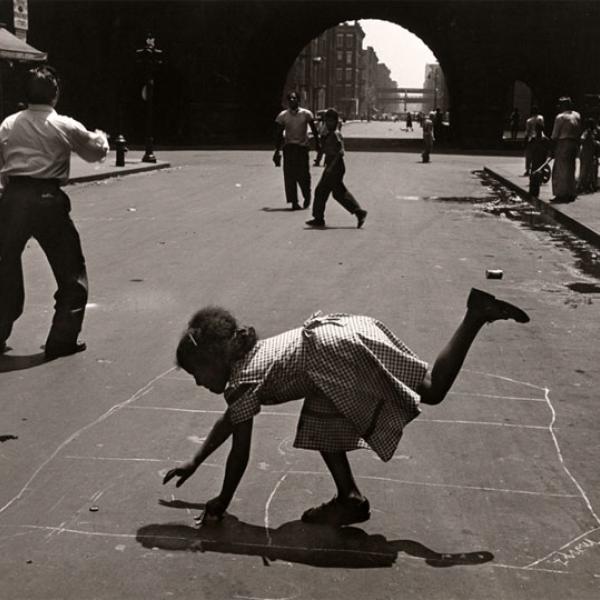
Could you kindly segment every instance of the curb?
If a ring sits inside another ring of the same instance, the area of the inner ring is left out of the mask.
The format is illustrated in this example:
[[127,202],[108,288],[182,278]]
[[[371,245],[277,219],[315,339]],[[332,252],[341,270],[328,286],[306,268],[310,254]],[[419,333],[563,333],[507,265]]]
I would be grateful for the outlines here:
[[568,229],[573,233],[582,239],[600,249],[600,235],[596,232],[580,222],[567,215],[547,202],[531,195],[528,191],[501,174],[494,170],[484,166],[483,171],[515,192],[524,200],[528,201],[539,210],[547,215]]
[[125,175],[146,172],[172,167],[169,162],[161,161],[160,162],[144,165],[134,166],[116,167],[113,170],[101,172],[96,172],[85,175],[76,176],[69,178],[67,185],[106,179]]

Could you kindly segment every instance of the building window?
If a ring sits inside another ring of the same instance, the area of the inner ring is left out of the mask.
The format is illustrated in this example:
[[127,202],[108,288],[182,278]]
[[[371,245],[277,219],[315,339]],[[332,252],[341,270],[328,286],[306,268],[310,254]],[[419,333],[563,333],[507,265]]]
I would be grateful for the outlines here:
[[348,83],[348,81],[352,81],[352,69],[348,68],[346,69],[345,70],[345,79]]
[[343,51],[339,50],[336,53],[336,57],[338,62],[342,62],[343,60]]
[[346,51],[346,65],[350,65],[352,64],[353,52],[351,51]]
[[336,71],[336,81],[338,82],[342,82],[343,75],[343,71],[341,68],[337,68]]
[[354,38],[353,34],[349,33],[347,33],[346,36],[346,47],[352,48],[354,45]]
[[343,43],[344,38],[343,34],[336,34],[336,47],[340,48],[343,47]]

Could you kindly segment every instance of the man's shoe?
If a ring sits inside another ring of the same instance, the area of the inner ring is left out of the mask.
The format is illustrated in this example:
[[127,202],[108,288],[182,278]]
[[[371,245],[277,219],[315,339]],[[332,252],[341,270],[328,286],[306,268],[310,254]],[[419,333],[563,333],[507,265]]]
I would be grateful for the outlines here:
[[521,323],[529,322],[530,318],[523,310],[514,305],[504,301],[497,299],[493,295],[477,289],[472,288],[468,298],[467,305],[468,309],[480,312],[488,323],[498,320],[503,320],[511,319]]
[[335,497],[333,499],[317,507],[309,509],[303,513],[301,520],[306,523],[315,524],[330,525],[336,527],[367,521],[370,517],[370,507],[369,502],[366,498],[362,499],[351,499],[341,500]]
[[52,360],[57,358],[74,354],[85,351],[87,348],[86,342],[78,341],[73,343],[64,343],[48,345],[45,348],[45,356],[46,360]]
[[4,341],[0,342],[0,354],[3,354],[10,350],[10,347],[5,343],[7,342]]
[[364,210],[360,210],[355,213],[355,214],[357,218],[357,228],[359,228],[360,229],[363,225],[366,219],[368,213]]
[[314,218],[305,222],[308,226],[312,227],[319,228],[325,227],[325,221]]
[[300,210],[301,208],[299,204],[297,203],[292,203],[291,208],[291,210]]
[[310,199],[305,199],[303,204],[303,208],[305,209],[309,208],[311,201],[310,203]]

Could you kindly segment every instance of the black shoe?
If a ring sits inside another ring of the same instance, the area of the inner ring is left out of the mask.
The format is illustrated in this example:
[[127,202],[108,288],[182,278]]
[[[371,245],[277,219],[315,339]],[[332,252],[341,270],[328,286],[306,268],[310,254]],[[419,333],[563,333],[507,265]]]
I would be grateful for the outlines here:
[[0,342],[0,354],[3,354],[10,350],[11,348],[7,345],[5,341],[1,341],[3,342]]
[[363,225],[366,219],[368,212],[362,209],[358,211],[355,214],[357,218],[357,228],[359,228],[360,229]]
[[301,520],[306,523],[315,524],[330,525],[336,527],[367,521],[370,517],[370,508],[369,501],[365,498],[361,500],[352,498],[352,499],[341,500],[335,497],[333,499],[317,507],[309,509],[303,513]]
[[307,226],[319,228],[325,227],[325,221],[314,218],[310,220],[305,222]]
[[306,209],[310,207],[310,199],[305,199],[303,204],[303,208]]
[[511,319],[521,323],[529,322],[530,318],[523,310],[514,305],[504,301],[497,299],[493,295],[477,289],[472,288],[468,298],[467,304],[467,308],[482,313],[486,322],[490,323],[497,320],[503,320]]
[[301,208],[299,204],[297,203],[292,203],[291,208],[291,210],[300,210]]
[[85,351],[87,348],[86,342],[78,341],[73,343],[64,343],[48,345],[45,348],[45,356],[46,360],[52,360],[57,358],[74,354]]

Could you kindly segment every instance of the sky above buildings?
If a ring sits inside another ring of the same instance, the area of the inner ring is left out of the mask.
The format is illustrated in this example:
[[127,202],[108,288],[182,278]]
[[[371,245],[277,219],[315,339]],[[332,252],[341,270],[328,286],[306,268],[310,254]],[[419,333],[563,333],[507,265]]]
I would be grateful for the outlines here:
[[366,35],[362,47],[373,46],[380,62],[385,63],[391,71],[391,78],[396,81],[399,86],[414,87],[422,87],[424,80],[425,64],[438,62],[434,55],[421,39],[402,27],[388,21],[374,20],[359,20],[359,22]]

